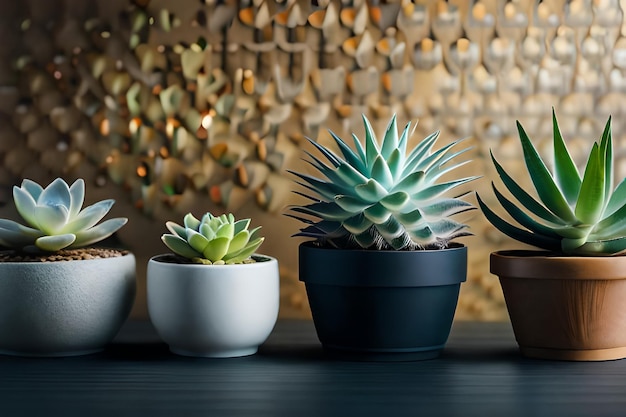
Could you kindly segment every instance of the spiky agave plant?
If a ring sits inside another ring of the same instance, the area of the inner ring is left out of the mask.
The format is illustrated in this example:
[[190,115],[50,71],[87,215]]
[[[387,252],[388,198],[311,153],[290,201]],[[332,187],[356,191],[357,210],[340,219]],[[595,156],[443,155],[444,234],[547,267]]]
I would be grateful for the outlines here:
[[247,262],[251,256],[264,241],[264,237],[259,236],[260,226],[252,230],[248,230],[251,219],[244,219],[236,221],[232,214],[218,216],[214,216],[210,213],[205,213],[200,220],[189,213],[184,216],[184,226],[171,221],[166,222],[166,227],[171,233],[162,235],[162,241],[175,253],[196,263],[211,264],[237,264]]
[[83,247],[105,239],[122,227],[127,222],[127,218],[113,218],[97,224],[109,211],[114,203],[113,199],[103,200],[81,210],[84,201],[85,189],[84,180],[78,179],[70,187],[62,178],[57,178],[45,188],[32,180],[24,179],[20,187],[13,186],[13,196],[16,209],[28,225],[26,226],[8,219],[0,219],[0,245],[24,252],[55,252],[65,248],[70,249]]
[[313,140],[309,140],[327,162],[321,160],[307,151],[309,162],[324,177],[318,178],[303,173],[291,172],[302,181],[295,181],[313,193],[297,193],[311,200],[310,204],[292,207],[289,215],[307,224],[297,235],[314,238],[318,244],[341,248],[358,248],[384,250],[438,249],[447,247],[451,240],[468,234],[467,225],[451,219],[452,215],[474,208],[471,204],[457,197],[444,197],[447,192],[476,178],[468,177],[441,182],[441,177],[469,161],[451,162],[469,149],[453,150],[460,140],[452,142],[437,150],[432,151],[440,132],[429,135],[407,154],[407,149],[410,132],[410,123],[398,134],[396,115],[390,121],[380,144],[368,119],[363,115],[365,131],[365,145],[353,134],[354,150],[330,130],[331,135],[341,152],[340,156]]
[[582,178],[563,140],[553,109],[553,142],[554,158],[553,173],[550,172],[519,122],[517,126],[525,160],[526,167],[540,201],[529,194],[505,171],[492,154],[492,160],[502,182],[518,203],[509,200],[492,184],[496,198],[504,209],[522,228],[509,223],[489,208],[478,195],[478,202],[487,219],[503,233],[521,242],[537,247],[570,255],[615,255],[626,251],[626,179],[614,189],[611,117],[609,117],[599,142],[593,143]]

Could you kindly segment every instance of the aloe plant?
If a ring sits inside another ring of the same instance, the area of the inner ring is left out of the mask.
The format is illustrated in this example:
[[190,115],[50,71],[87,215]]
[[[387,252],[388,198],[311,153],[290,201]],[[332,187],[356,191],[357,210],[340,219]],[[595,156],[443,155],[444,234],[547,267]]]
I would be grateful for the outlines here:
[[553,139],[554,161],[552,173],[547,167],[519,122],[517,126],[528,173],[536,191],[538,200],[526,191],[505,171],[492,154],[491,158],[503,184],[517,201],[512,201],[506,197],[492,184],[495,195],[502,207],[521,228],[505,220],[488,207],[478,195],[478,202],[487,219],[503,233],[521,242],[547,250],[561,252],[568,255],[615,255],[626,251],[626,179],[614,188],[612,136],[610,116],[607,121],[600,140],[593,143],[583,174],[579,172],[568,150],[560,131],[556,115],[553,110]]
[[189,213],[184,216],[183,226],[171,221],[166,222],[166,226],[170,233],[162,235],[162,240],[168,248],[175,253],[196,263],[211,264],[237,264],[247,262],[254,253],[263,242],[265,238],[259,236],[260,226],[252,230],[248,230],[251,219],[236,220],[232,213],[214,216],[210,213],[205,213],[200,220]]
[[396,115],[390,120],[380,144],[368,119],[364,115],[365,138],[364,146],[357,136],[352,134],[354,149],[330,130],[330,135],[338,146],[341,156],[313,140],[308,140],[326,160],[325,162],[308,152],[309,162],[323,177],[319,178],[303,173],[291,172],[299,178],[296,182],[312,193],[297,193],[312,201],[309,205],[293,206],[289,215],[307,224],[297,235],[314,238],[318,244],[341,248],[358,248],[384,250],[438,249],[447,247],[452,239],[470,234],[465,224],[452,220],[451,216],[475,207],[459,198],[466,194],[452,197],[445,197],[449,191],[476,178],[472,177],[457,178],[446,181],[440,181],[443,176],[470,161],[452,162],[471,148],[454,149],[462,140],[454,141],[434,151],[433,147],[439,136],[439,132],[431,133],[407,153],[410,130],[410,122],[406,125],[402,133],[398,132]]
[[65,248],[69,249],[83,247],[105,239],[122,227],[127,222],[127,218],[113,218],[97,224],[109,211],[114,203],[112,199],[100,201],[81,210],[84,201],[85,185],[83,179],[78,179],[70,187],[62,178],[57,178],[45,188],[32,180],[24,179],[20,187],[13,186],[13,196],[16,210],[29,226],[26,226],[8,219],[0,219],[0,245],[21,251],[32,252],[36,251],[55,252]]

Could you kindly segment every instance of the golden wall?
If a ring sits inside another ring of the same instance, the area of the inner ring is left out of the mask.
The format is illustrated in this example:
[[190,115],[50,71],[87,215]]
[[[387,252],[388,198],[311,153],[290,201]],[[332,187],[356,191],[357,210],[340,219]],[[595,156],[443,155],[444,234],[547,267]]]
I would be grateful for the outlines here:
[[[82,176],[87,182],[87,200],[116,198],[112,215],[129,217],[129,223],[117,237],[139,257],[139,292],[134,316],[145,316],[145,265],[149,256],[166,251],[160,240],[166,220],[180,221],[186,212],[234,212],[237,217],[252,217],[254,225],[262,225],[266,239],[261,251],[281,260],[282,317],[305,317],[309,314],[303,287],[297,280],[297,222],[283,215],[286,206],[298,200],[288,169],[307,170],[301,159],[306,136],[329,145],[328,127],[341,136],[362,132],[360,114],[366,114],[380,131],[394,112],[402,123],[420,120],[413,141],[441,129],[440,146],[458,137],[470,137],[474,161],[465,170],[485,176],[473,185],[490,202],[490,178],[494,178],[487,156],[491,148],[510,171],[522,171],[514,120],[519,119],[543,151],[551,142],[551,107],[556,108],[564,135],[576,159],[580,162],[612,113],[619,176],[626,173],[623,161],[626,105],[626,29],[623,25],[622,2],[608,0],[498,1],[261,0],[232,1],[166,0],[30,0],[0,4],[0,217],[14,217],[10,187],[27,177],[45,184],[58,175],[70,180]],[[462,239],[471,248],[468,282],[463,285],[457,318],[487,320],[507,319],[498,280],[488,272],[489,251],[517,245],[489,226],[477,210],[465,216],[475,236]]]

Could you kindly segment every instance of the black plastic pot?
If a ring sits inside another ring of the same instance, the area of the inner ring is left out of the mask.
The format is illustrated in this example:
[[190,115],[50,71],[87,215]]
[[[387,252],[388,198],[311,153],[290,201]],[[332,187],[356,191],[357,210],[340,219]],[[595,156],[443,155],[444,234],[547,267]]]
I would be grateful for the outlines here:
[[299,246],[299,277],[305,284],[311,310],[318,337],[324,348],[330,353],[343,359],[381,361],[395,361],[433,359],[439,355],[447,340],[457,305],[460,283],[466,280],[467,264],[467,247],[460,245],[442,250],[416,251],[381,251],[324,249],[307,242]]

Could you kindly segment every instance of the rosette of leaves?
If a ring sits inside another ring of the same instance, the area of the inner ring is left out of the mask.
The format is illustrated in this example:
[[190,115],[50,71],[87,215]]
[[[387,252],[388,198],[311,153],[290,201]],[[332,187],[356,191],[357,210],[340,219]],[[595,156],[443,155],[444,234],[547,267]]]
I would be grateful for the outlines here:
[[55,252],[65,248],[70,249],[83,247],[100,241],[110,236],[128,222],[126,217],[110,219],[98,224],[109,211],[114,203],[113,199],[103,200],[81,210],[84,201],[85,185],[83,179],[78,179],[70,187],[62,178],[57,178],[45,188],[32,180],[24,179],[20,187],[13,186],[13,196],[16,209],[27,224],[27,226],[8,219],[0,219],[0,245],[20,251],[31,252]]
[[189,259],[193,262],[207,264],[237,264],[249,262],[250,258],[265,239],[259,235],[260,226],[252,230],[248,230],[251,219],[235,220],[234,214],[225,214],[218,216],[214,216],[210,213],[205,213],[200,220],[189,213],[184,216],[183,226],[171,221],[166,222],[166,226],[170,233],[162,235],[162,240],[168,248],[176,254]]
[[293,206],[289,215],[307,224],[297,235],[314,238],[319,245],[341,248],[356,248],[386,250],[445,249],[453,239],[470,234],[467,230],[467,225],[452,219],[451,216],[474,208],[471,204],[461,199],[466,193],[451,197],[447,196],[448,192],[478,177],[465,177],[442,181],[443,176],[465,164],[468,160],[454,161],[471,148],[455,149],[462,140],[457,140],[433,151],[439,132],[431,133],[407,153],[410,130],[410,122],[399,135],[395,114],[390,120],[380,144],[368,119],[364,115],[365,138],[364,146],[356,135],[352,134],[354,149],[330,130],[331,135],[341,152],[341,156],[324,146],[309,139],[325,161],[308,152],[309,162],[323,177],[315,177],[304,173],[292,172],[301,180],[296,182],[311,192],[297,193],[312,201],[309,205]]
[[523,151],[526,168],[534,186],[538,199],[527,192],[505,171],[492,154],[492,160],[503,184],[516,201],[506,198],[492,182],[495,195],[502,207],[518,225],[514,225],[495,213],[478,196],[478,202],[487,219],[502,232],[516,240],[536,247],[569,255],[613,255],[623,253],[626,249],[626,179],[614,189],[612,137],[610,116],[607,121],[600,141],[593,144],[582,176],[577,168],[562,137],[556,117],[553,110],[553,139],[554,161],[552,173],[547,167],[519,122],[517,126]]

